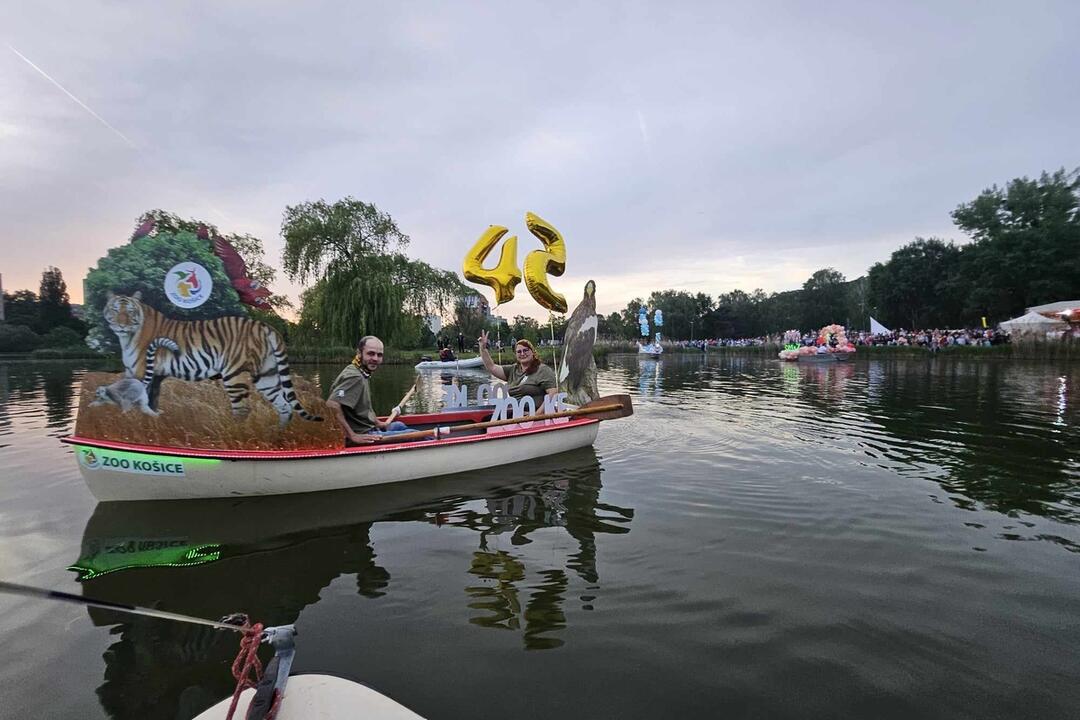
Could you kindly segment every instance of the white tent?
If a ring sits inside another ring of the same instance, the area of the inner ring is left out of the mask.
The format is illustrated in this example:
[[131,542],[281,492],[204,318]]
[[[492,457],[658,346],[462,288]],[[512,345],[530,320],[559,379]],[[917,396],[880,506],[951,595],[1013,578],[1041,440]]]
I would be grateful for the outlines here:
[[1044,333],[1048,331],[1068,329],[1069,325],[1065,321],[1049,318],[1036,312],[1029,312],[1022,316],[1000,323],[1000,327],[1004,330],[1011,333],[1040,332]]
[[1026,308],[1028,313],[1034,312],[1042,314],[1059,314],[1066,311],[1076,312],[1080,311],[1080,300],[1075,300],[1071,301],[1064,301]]
[[884,334],[890,334],[891,330],[884,326],[871,316],[870,319],[871,334],[875,335]]

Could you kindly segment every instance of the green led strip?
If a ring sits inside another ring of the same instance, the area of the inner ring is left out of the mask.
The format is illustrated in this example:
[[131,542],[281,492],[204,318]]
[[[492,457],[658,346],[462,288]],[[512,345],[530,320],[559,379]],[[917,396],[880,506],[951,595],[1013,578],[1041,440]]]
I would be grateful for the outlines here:
[[72,443],[78,453],[91,452],[100,457],[113,457],[122,460],[126,460],[130,463],[134,461],[145,462],[174,463],[181,462],[185,464],[209,466],[220,464],[222,460],[213,458],[203,458],[175,455],[158,455],[140,452],[133,452],[81,445]]

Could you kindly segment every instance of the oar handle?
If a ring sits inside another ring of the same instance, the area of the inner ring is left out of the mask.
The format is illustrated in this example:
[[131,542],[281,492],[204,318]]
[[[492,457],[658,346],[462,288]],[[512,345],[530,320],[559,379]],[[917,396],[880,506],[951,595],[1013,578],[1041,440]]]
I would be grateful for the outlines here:
[[[519,418],[511,418],[460,425],[452,427],[452,432],[477,429],[514,424],[521,424],[535,421],[599,413],[623,409],[623,405],[615,403],[551,413],[526,416]],[[385,436],[385,441],[394,442],[406,440],[419,439],[436,435],[437,429],[431,429]]]
[[417,379],[407,393],[399,402],[391,412],[386,421],[388,424],[394,421],[400,414],[404,405],[407,403],[415,391],[420,378]]

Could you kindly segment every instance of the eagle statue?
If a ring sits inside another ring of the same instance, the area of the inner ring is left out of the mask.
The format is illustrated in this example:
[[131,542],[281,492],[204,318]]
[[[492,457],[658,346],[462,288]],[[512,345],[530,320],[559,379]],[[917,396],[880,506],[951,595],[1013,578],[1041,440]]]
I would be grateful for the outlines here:
[[572,404],[581,405],[599,398],[596,380],[597,370],[592,351],[597,336],[598,320],[596,312],[595,289],[595,281],[589,280],[585,285],[583,298],[571,315],[564,334],[564,351],[558,379],[560,387],[567,393],[567,401]]

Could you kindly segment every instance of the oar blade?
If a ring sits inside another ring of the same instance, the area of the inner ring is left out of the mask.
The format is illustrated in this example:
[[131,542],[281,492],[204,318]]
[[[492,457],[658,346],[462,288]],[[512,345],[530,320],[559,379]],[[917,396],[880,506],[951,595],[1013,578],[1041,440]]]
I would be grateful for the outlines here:
[[607,420],[623,418],[633,415],[633,406],[630,394],[619,394],[602,397],[581,406],[581,409],[590,409],[596,407],[601,407],[618,405],[618,407],[594,413],[589,413],[587,417],[602,420]]

